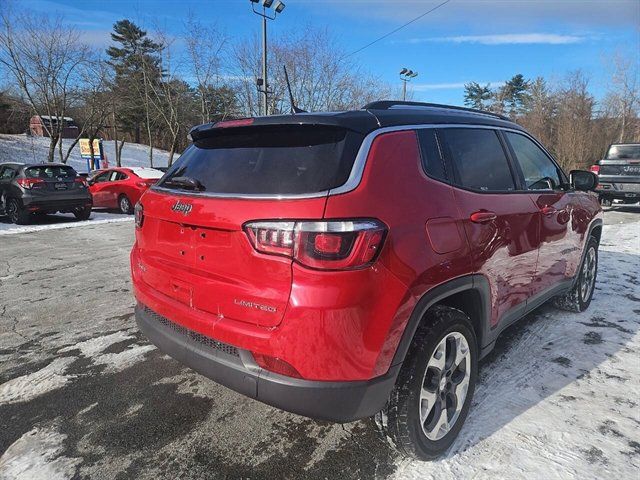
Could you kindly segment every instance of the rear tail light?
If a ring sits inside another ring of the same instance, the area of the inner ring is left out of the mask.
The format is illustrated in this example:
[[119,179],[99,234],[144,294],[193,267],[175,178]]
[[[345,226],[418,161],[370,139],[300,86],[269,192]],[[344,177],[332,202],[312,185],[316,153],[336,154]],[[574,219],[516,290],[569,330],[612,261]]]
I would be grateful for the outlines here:
[[593,165],[590,167],[590,171],[595,174],[597,175],[599,174],[600,166],[598,165]]
[[253,356],[257,364],[262,368],[269,371],[290,377],[298,378],[302,378],[299,372],[290,364],[278,358],[261,354],[253,353]]
[[76,177],[74,181],[76,183],[80,185],[82,189],[88,187],[88,183],[87,182],[84,178],[80,177]]
[[136,182],[136,186],[140,187],[141,188],[148,188],[153,185],[158,181],[156,180],[145,180],[147,181],[142,181]]
[[324,221],[278,222],[260,221],[246,223],[244,228],[253,247],[259,252],[290,257],[299,263],[311,268],[331,270],[337,270],[363,268],[373,263],[382,245],[387,228],[377,220],[350,220],[348,221]]
[[15,181],[22,187],[26,189],[30,189],[45,188],[46,185],[44,180],[39,178],[19,178]]
[[142,204],[139,202],[135,204],[134,211],[134,217],[135,225],[137,228],[141,228],[143,224],[144,218],[143,208]]
[[229,128],[252,125],[254,121],[254,118],[245,118],[242,119],[222,121],[215,123],[214,128]]

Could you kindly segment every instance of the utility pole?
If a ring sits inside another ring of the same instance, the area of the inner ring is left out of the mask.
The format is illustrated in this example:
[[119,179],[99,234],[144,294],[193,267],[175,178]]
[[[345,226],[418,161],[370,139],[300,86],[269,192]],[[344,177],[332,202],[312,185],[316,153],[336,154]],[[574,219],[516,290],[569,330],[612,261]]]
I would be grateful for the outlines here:
[[[262,115],[268,115],[268,95],[269,93],[267,75],[268,77],[267,64],[267,20],[273,20],[285,9],[285,4],[279,0],[275,3],[273,16],[268,15],[267,10],[271,8],[275,0],[250,0],[252,7],[252,12],[262,17],[262,78],[256,79],[257,89],[262,98],[261,107],[261,111]],[[256,10],[254,4],[262,3],[262,11]]]
[[411,79],[416,77],[417,75],[418,77],[418,72],[413,72],[412,70],[405,68],[401,68],[403,69],[399,72],[401,81],[403,82],[403,101],[406,101],[406,88],[407,84]]
[[262,28],[262,45],[263,49],[262,54],[262,76],[263,80],[262,99],[262,103],[263,107],[262,112],[264,116],[268,116],[268,92],[267,69],[267,24],[266,9],[263,5]]

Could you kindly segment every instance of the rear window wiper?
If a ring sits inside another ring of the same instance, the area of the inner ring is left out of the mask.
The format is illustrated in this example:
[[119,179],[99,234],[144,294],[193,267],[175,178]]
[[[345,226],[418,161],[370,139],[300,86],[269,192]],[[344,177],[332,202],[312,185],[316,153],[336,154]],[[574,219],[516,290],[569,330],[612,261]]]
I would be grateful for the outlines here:
[[164,181],[164,185],[169,185],[187,189],[198,190],[196,191],[204,190],[204,186],[198,180],[191,177],[183,176],[176,176],[168,179]]

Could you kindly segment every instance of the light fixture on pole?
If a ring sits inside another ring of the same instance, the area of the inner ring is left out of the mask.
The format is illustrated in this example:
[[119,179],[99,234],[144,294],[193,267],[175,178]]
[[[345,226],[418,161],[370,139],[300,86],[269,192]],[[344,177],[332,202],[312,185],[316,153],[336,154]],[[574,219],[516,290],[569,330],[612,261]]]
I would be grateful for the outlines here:
[[402,68],[402,69],[399,73],[401,79],[403,83],[403,101],[406,101],[406,85],[411,79],[416,77],[417,75],[418,77],[418,72],[414,72],[411,70],[406,68]]
[[[274,0],[250,0],[253,12],[262,17],[262,78],[256,80],[257,89],[262,95],[262,115],[268,115],[268,96],[267,65],[267,20],[275,20],[276,16],[284,11],[285,5],[282,1],[278,0],[275,3],[273,15],[268,15],[267,10],[271,8],[274,3]],[[255,4],[261,4],[262,8],[262,12],[260,9],[256,10]]]

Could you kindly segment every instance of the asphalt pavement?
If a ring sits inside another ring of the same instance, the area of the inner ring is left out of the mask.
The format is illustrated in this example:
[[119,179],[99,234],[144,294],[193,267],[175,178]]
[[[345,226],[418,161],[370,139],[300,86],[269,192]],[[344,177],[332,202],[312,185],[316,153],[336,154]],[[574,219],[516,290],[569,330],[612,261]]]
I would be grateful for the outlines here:
[[[51,478],[91,478],[387,478],[405,464],[378,434],[371,419],[344,425],[315,421],[274,409],[228,390],[192,372],[150,346],[135,326],[128,262],[128,254],[133,241],[133,225],[130,221],[5,235],[0,237],[0,456],[0,478],[17,478],[15,472],[24,472],[24,478],[34,478],[29,472],[43,472]],[[608,208],[604,220],[610,224],[637,222],[640,218],[640,206]],[[504,350],[501,345],[483,368],[488,370]]]

